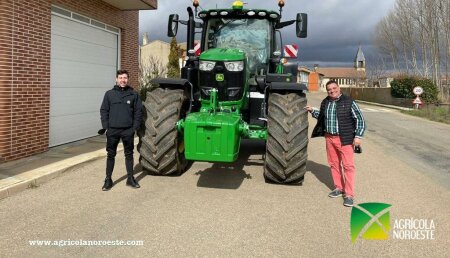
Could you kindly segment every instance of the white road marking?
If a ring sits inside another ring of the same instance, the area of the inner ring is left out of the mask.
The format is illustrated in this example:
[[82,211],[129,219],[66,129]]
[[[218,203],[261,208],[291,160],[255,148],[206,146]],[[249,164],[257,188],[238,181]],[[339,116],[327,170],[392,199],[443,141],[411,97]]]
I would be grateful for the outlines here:
[[362,108],[360,109],[364,112],[391,112],[391,110],[383,108],[376,109],[372,108]]

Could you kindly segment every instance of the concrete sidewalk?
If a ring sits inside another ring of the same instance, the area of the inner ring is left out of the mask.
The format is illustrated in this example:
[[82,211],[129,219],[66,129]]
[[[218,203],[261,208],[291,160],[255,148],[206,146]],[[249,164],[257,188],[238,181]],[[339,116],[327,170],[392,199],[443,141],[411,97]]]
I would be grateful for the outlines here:
[[[26,189],[35,187],[61,175],[69,169],[74,167],[97,159],[106,157],[106,136],[98,136],[94,137],[63,145],[51,148],[47,152],[18,160],[0,164],[0,199],[6,198]],[[357,101],[361,103],[382,106],[387,108],[400,109],[404,108],[361,101]],[[124,150],[121,142],[118,147],[118,152]],[[135,138],[135,146],[138,142],[138,138]]]
[[[51,148],[49,151],[29,157],[13,161],[0,164],[0,199],[6,198],[26,189],[35,187],[63,174],[67,170],[81,164],[101,158],[106,157],[106,136],[98,136]],[[124,146],[120,143],[118,147],[118,151],[122,151]]]

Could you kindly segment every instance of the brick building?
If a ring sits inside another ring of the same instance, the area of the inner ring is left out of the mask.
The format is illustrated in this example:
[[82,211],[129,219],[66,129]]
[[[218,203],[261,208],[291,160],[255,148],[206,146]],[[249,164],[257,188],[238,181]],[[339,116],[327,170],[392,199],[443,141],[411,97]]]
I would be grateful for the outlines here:
[[320,73],[319,73],[315,70],[311,70],[306,67],[302,66],[298,68],[298,75],[297,82],[299,83],[303,83],[307,86],[308,90],[314,92],[319,90],[324,75]]
[[366,61],[361,47],[359,47],[356,55],[354,59],[354,67],[321,67],[315,66],[314,69],[317,73],[323,74],[323,80],[321,80],[321,90],[326,92],[325,86],[328,81],[333,80],[337,82],[341,87],[363,87],[367,86],[366,67]]
[[8,161],[47,151],[50,147],[94,136],[100,127],[99,109],[104,92],[114,85],[115,71],[120,68],[130,69],[130,85],[138,86],[138,9],[157,9],[157,0],[37,0],[33,1],[19,0],[0,0],[0,161]]

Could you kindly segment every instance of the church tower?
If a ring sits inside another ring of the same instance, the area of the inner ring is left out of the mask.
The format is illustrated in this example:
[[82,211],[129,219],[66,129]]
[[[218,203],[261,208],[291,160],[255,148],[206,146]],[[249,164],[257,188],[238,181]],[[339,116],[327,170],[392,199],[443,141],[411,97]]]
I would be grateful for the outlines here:
[[365,58],[363,52],[361,48],[361,46],[359,46],[358,51],[355,58],[354,65],[355,69],[358,71],[365,71],[366,63]]

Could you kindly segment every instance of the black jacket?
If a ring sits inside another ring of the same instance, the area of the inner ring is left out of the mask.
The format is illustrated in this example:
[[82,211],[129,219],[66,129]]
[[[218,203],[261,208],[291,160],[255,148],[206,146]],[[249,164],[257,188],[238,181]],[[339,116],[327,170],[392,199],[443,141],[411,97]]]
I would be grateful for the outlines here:
[[[336,104],[336,113],[339,126],[339,134],[342,145],[347,145],[352,144],[355,136],[356,123],[352,116],[352,112],[351,107],[354,100],[350,97],[342,94]],[[312,133],[312,138],[322,136],[324,136],[325,132],[325,110],[330,101],[327,96],[322,102],[320,108],[318,120],[316,125]]]
[[122,88],[116,85],[112,89],[106,92],[100,109],[101,120],[103,129],[116,128],[129,128],[133,127],[135,131],[140,128],[142,117],[142,103],[138,93],[129,86]]

